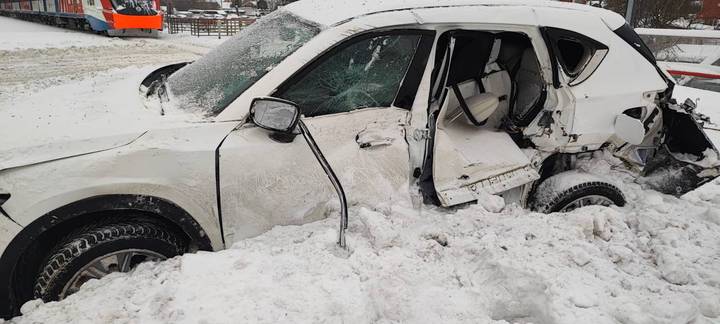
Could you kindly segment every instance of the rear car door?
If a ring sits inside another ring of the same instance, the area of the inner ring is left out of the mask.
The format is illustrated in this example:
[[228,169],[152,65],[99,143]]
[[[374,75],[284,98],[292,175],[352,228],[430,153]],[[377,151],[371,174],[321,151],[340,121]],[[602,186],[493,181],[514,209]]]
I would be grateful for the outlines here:
[[[406,123],[432,44],[433,33],[425,31],[405,30],[365,34],[345,41],[319,57],[285,81],[271,96],[293,101],[300,107],[305,123],[345,188],[350,205],[384,200],[408,184],[409,174],[408,146],[405,140],[403,127]],[[219,199],[225,240],[229,243],[260,234],[277,225],[301,224],[325,218],[338,207],[334,189],[303,138],[279,137],[264,130],[247,124],[230,133],[219,149]]]

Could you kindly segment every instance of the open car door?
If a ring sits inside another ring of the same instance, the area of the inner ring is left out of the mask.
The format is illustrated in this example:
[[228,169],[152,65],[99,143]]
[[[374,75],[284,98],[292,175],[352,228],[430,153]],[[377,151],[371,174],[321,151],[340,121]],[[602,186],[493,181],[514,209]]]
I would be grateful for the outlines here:
[[[477,200],[487,194],[512,194],[527,194],[519,191],[527,190],[530,186],[522,186],[540,178],[538,172],[531,166],[531,162],[514,140],[501,126],[514,109],[521,109],[516,103],[521,101],[530,106],[543,106],[544,100],[542,84],[525,84],[526,76],[534,70],[539,74],[539,64],[532,48],[515,51],[512,67],[497,63],[504,39],[500,34],[476,31],[453,31],[444,34],[437,48],[445,47],[435,79],[436,98],[431,104],[430,126],[434,133],[432,147],[432,178],[437,196],[442,206],[451,206]],[[520,93],[533,86],[539,95],[519,98]]]

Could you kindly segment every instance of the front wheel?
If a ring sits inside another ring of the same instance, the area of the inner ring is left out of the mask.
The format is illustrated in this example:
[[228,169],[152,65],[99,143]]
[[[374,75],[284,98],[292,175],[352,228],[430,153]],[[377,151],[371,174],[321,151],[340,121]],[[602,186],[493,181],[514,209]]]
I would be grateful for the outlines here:
[[624,195],[621,190],[614,185],[605,181],[591,174],[575,171],[568,171],[550,177],[542,182],[535,191],[534,201],[532,205],[534,210],[544,213],[561,212],[568,212],[585,206],[594,205],[610,206],[611,205],[624,206],[626,202]]
[[41,268],[34,287],[34,298],[41,298],[45,301],[60,300],[78,291],[83,284],[91,279],[99,279],[112,272],[128,272],[140,263],[148,261],[159,261],[176,256],[186,251],[185,243],[179,236],[157,224],[141,220],[91,225],[72,233],[56,246]]

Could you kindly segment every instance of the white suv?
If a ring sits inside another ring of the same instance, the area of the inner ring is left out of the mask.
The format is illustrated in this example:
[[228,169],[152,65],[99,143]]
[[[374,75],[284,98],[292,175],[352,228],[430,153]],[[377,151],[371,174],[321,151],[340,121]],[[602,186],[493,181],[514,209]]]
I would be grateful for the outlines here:
[[[670,100],[674,82],[658,68],[650,51],[619,15],[595,7],[540,1],[424,0],[404,1],[307,0],[296,2],[268,15],[196,62],[160,68],[143,82],[140,93],[147,98],[147,109],[158,109],[169,121],[145,128],[129,124],[125,133],[46,145],[42,149],[0,148],[0,313],[5,317],[15,314],[22,303],[33,298],[60,299],[78,290],[83,283],[113,271],[128,271],[145,260],[159,260],[198,250],[219,250],[238,240],[258,235],[278,225],[300,224],[326,218],[337,188],[344,188],[351,203],[373,204],[392,190],[419,191],[426,203],[450,207],[497,195],[543,212],[565,211],[588,204],[623,205],[626,199],[617,187],[574,170],[575,161],[600,150],[616,156],[640,176],[659,171],[680,177],[665,179],[657,189],[679,195],[717,176],[716,150],[701,127],[691,101],[680,106]],[[173,115],[194,115],[197,119],[177,124]],[[313,146],[295,137],[301,133],[306,136]],[[18,129],[14,136],[35,130]]]

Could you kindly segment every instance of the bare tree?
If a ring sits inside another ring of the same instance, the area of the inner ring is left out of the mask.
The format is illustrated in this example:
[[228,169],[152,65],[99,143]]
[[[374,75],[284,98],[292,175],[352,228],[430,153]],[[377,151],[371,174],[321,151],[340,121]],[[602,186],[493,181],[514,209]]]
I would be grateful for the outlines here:
[[[692,24],[697,14],[701,10],[700,1],[696,0],[635,0],[635,7],[633,17],[632,25],[636,27],[663,28],[678,27],[681,17],[686,24],[685,28]],[[607,0],[607,8],[624,15],[627,7],[627,0]]]

